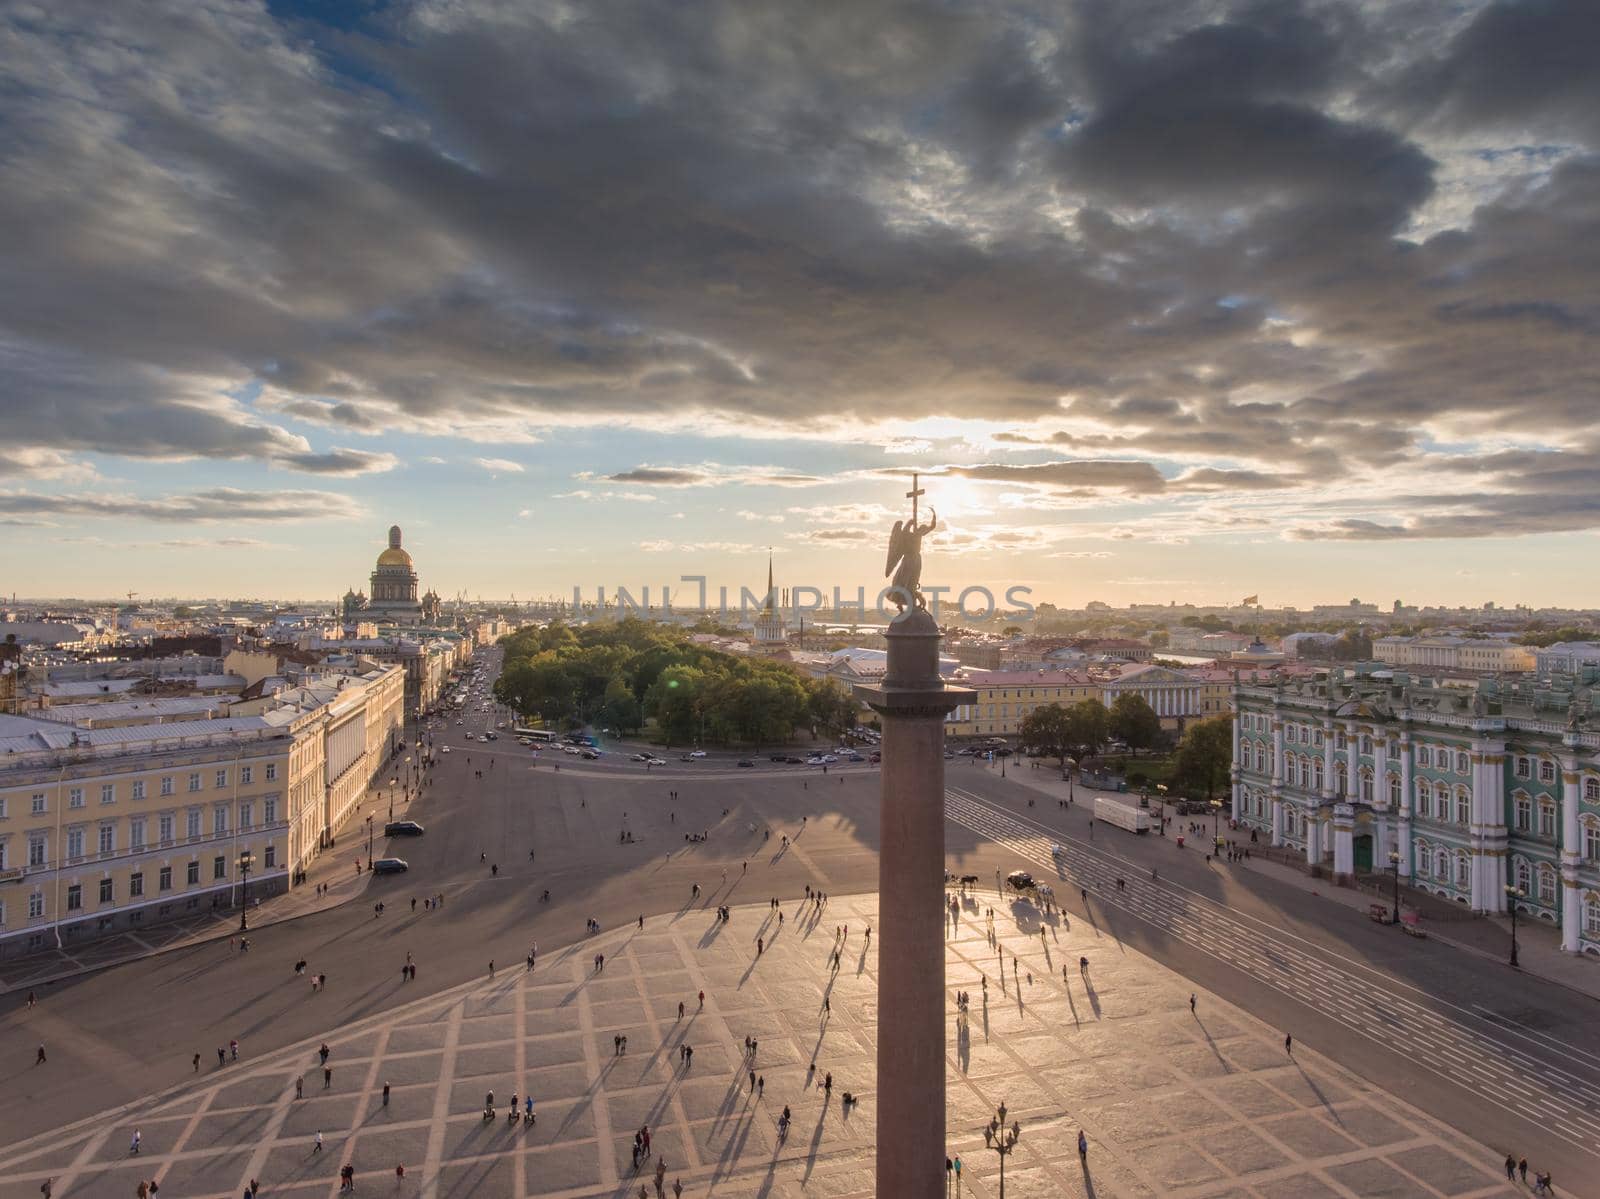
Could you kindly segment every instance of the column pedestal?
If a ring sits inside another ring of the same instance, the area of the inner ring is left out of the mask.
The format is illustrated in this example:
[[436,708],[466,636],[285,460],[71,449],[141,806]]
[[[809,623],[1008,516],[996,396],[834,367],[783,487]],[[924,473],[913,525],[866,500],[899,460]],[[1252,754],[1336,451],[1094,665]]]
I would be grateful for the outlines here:
[[925,610],[911,609],[889,624],[887,669],[882,684],[856,688],[856,694],[882,717],[878,949],[879,999],[876,1106],[876,1194],[885,1197],[936,1197],[944,1184],[945,1123],[944,858],[944,719],[955,707],[976,702],[975,692],[946,686],[938,674],[938,626]]

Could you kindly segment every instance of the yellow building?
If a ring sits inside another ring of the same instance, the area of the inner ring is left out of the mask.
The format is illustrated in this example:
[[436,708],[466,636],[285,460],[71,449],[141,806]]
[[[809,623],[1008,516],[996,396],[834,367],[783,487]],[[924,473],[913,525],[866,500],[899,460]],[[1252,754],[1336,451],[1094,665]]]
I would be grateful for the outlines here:
[[961,680],[961,685],[978,693],[975,703],[958,706],[946,719],[946,733],[952,737],[995,736],[1014,736],[1019,733],[1023,719],[1037,707],[1053,703],[1066,707],[1085,699],[1101,699],[1101,690],[1087,675],[1070,672],[1029,671],[1025,672],[974,672]]
[[400,737],[404,690],[403,668],[369,666],[363,674],[326,676],[256,713],[178,722],[81,727],[26,717],[0,716],[0,959],[244,902],[246,881],[240,862],[247,862],[250,899],[285,891],[300,870],[353,814],[370,784],[385,777]]

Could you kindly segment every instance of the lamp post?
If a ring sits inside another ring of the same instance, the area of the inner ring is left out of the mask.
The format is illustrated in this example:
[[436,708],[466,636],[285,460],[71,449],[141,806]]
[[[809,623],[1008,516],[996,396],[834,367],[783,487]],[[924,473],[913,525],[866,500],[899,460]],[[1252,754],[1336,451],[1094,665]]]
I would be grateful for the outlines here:
[[1069,786],[1068,795],[1068,803],[1070,807],[1074,797],[1074,786],[1073,773],[1077,765],[1076,759],[1068,757],[1063,759],[1062,766],[1063,780],[1068,782]]
[[1393,876],[1393,908],[1392,919],[1394,924],[1399,924],[1400,920],[1399,893],[1399,872],[1400,856],[1398,852],[1391,851],[1388,856]]
[[1213,809],[1214,823],[1213,851],[1216,851],[1220,846],[1220,813],[1224,802],[1220,799],[1211,799],[1210,803]]
[[1518,901],[1525,898],[1525,892],[1518,887],[1507,885],[1504,889],[1509,901],[1511,918],[1511,946],[1509,964],[1512,968],[1519,968],[1519,962],[1517,932]]
[[1165,800],[1168,788],[1165,784],[1158,783],[1155,788],[1159,798],[1159,814],[1158,831],[1159,835],[1165,837]]
[[241,911],[240,932],[248,931],[247,919],[248,913],[248,879],[250,870],[253,864],[253,854],[247,849],[238,854],[238,867],[240,872],[242,885],[241,896]]
[[368,834],[368,869],[370,870],[372,866],[373,834],[373,814],[369,813],[367,818]]
[[1005,1191],[1005,1182],[1004,1173],[1006,1157],[1013,1151],[1020,1138],[1020,1124],[1014,1120],[1008,1129],[1006,1123],[1007,1108],[1002,1101],[990,1122],[983,1130],[986,1147],[996,1152],[999,1156],[1000,1170],[999,1199],[1004,1199]]

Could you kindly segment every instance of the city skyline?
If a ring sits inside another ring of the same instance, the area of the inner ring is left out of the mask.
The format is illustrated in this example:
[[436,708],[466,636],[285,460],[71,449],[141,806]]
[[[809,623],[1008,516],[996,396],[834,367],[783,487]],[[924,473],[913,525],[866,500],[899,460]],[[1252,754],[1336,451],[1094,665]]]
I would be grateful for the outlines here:
[[388,525],[404,526],[424,584],[446,597],[570,596],[573,588],[761,584],[769,545],[789,583],[871,589],[914,469],[943,527],[929,539],[930,582],[1031,590],[1034,603],[1264,601],[1583,606],[1594,592],[1600,444],[1592,412],[1600,89],[1580,48],[1595,44],[1596,11],[1580,2],[1292,6],[995,2],[958,12],[865,5],[825,23],[765,3],[585,11],[419,3],[118,6],[67,4],[0,17],[16,65],[0,209],[7,282],[0,303],[0,525],[20,595],[333,597],[363,583]]

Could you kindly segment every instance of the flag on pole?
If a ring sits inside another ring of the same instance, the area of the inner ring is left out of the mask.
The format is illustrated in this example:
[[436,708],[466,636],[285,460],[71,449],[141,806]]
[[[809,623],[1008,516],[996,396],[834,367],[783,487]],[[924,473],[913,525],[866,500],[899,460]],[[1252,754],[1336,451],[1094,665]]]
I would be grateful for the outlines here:
[[1242,603],[1244,606],[1257,605],[1259,600],[1259,595],[1253,595],[1243,599]]

